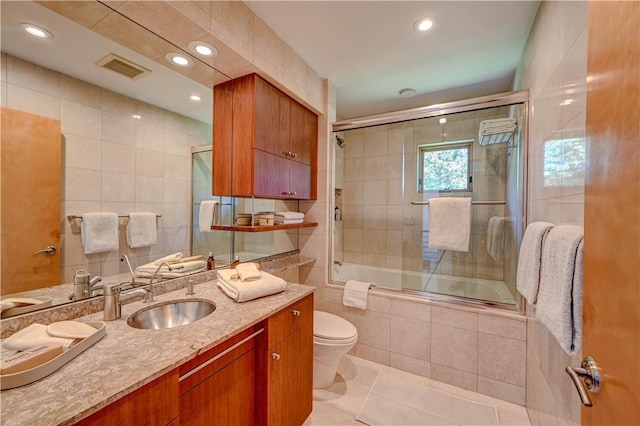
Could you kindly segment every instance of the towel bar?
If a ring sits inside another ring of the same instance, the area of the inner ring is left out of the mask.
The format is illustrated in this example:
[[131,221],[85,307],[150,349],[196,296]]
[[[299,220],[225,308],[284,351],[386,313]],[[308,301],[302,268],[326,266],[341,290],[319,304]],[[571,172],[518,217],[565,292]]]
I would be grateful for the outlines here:
[[[68,220],[81,219],[82,219],[82,216],[74,215],[68,215],[67,218]],[[118,215],[119,218],[128,218],[129,216],[128,214],[124,214],[122,215]],[[156,217],[162,217],[162,215],[160,214],[156,214]]]
[[[507,201],[472,201],[471,204],[474,205],[505,205]],[[412,206],[413,205],[427,205],[429,204],[429,200],[424,200],[426,201],[411,201]]]

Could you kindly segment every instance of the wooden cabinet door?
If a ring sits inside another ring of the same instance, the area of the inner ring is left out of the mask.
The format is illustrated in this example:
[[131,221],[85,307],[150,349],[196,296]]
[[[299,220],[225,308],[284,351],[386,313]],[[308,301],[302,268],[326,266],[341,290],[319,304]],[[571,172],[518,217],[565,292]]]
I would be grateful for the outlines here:
[[254,135],[253,148],[284,157],[289,150],[290,116],[291,101],[288,97],[270,84],[254,74],[255,88],[254,116],[255,130]]
[[309,321],[287,338],[267,351],[263,356],[267,356],[268,383],[267,424],[272,425],[301,425],[312,411],[313,351],[313,322]]
[[191,389],[180,397],[180,426],[192,425],[197,426],[207,425],[246,426],[255,424],[255,348],[246,353],[203,382]]
[[309,165],[313,164],[314,157],[317,155],[317,116],[298,103],[292,102],[291,111],[290,149],[295,155],[294,160]]
[[275,155],[258,150],[254,150],[254,173],[253,178],[254,182],[253,189],[253,194],[258,197],[277,198],[286,198],[289,191],[289,160],[283,158]]
[[174,370],[140,388],[77,423],[82,426],[88,425],[95,426],[110,426],[116,424],[120,426],[156,425],[160,426],[169,424],[178,417],[178,371]]
[[289,190],[293,193],[292,198],[301,199],[312,199],[312,169],[310,165],[290,161],[289,168]]

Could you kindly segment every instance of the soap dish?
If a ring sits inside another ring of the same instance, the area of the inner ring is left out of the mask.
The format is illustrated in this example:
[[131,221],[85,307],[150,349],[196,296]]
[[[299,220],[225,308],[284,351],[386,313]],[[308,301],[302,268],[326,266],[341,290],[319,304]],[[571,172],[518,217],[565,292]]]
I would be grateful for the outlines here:
[[83,352],[104,337],[106,333],[106,326],[104,322],[98,321],[94,322],[85,323],[95,328],[96,332],[80,341],[56,357],[45,363],[31,369],[12,374],[0,375],[0,390],[5,390],[27,385],[50,375]]

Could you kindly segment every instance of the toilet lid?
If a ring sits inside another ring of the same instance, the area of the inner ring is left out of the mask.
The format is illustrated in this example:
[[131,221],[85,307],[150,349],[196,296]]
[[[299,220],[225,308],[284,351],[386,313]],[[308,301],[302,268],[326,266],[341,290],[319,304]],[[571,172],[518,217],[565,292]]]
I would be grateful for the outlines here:
[[352,338],[357,335],[357,330],[350,322],[338,316],[322,311],[314,311],[314,335],[322,338],[340,340]]

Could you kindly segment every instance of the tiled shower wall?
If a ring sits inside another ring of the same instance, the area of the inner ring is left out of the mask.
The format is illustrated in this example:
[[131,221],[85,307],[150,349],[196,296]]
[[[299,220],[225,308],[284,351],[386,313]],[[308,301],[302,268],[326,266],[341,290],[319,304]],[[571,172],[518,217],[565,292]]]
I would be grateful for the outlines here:
[[[516,76],[515,89],[530,89],[531,110],[529,124],[529,222],[546,221],[558,224],[572,224],[583,225],[584,211],[584,184],[585,164],[576,164],[571,173],[561,177],[560,184],[550,185],[545,180],[545,147],[559,143],[563,145],[563,154],[569,152],[568,145],[580,140],[585,143],[586,112],[587,40],[588,1],[558,2],[542,2],[530,33]],[[563,370],[567,365],[580,366],[581,356],[571,357],[564,352],[554,338],[536,318],[532,307],[528,305],[527,354],[527,409],[533,425],[551,425],[580,424],[580,402],[572,382]]]
[[[63,139],[63,164],[61,222],[61,282],[71,282],[76,269],[85,269],[95,275],[110,275],[126,271],[126,265],[119,260],[122,254],[129,255],[135,266],[169,253],[180,251],[189,253],[190,182],[189,167],[191,146],[209,144],[211,139],[210,125],[153,106],[2,53],[2,106],[61,120]],[[125,235],[126,219],[120,219],[119,251],[115,252],[85,255],[81,244],[79,220],[67,220],[66,216],[101,211],[117,212],[123,214],[135,211],[151,211],[163,215],[158,220],[158,244],[154,247],[133,249],[127,246]]]
[[[472,234],[469,253],[425,249],[426,241],[423,229],[427,229],[427,208],[409,205],[409,201],[420,200],[449,195],[471,197],[475,200],[506,200],[506,160],[508,152],[504,146],[480,146],[477,141],[477,130],[481,120],[508,116],[508,107],[503,107],[471,112],[447,115],[447,124],[440,124],[438,117],[429,118],[400,123],[346,131],[345,136],[343,183],[341,199],[342,223],[336,226],[336,239],[343,237],[343,250],[341,260],[352,263],[416,271],[431,271],[442,274],[500,280],[504,278],[503,258],[495,260],[487,253],[487,225],[491,216],[505,216],[506,210],[504,205],[476,205],[472,207]],[[417,193],[417,161],[420,145],[437,142],[475,140],[472,152],[473,191],[451,194]]]

